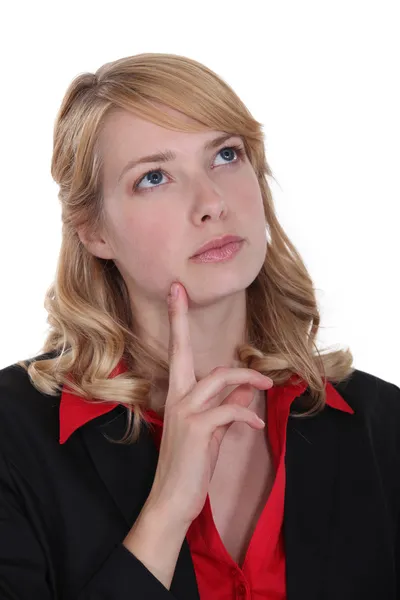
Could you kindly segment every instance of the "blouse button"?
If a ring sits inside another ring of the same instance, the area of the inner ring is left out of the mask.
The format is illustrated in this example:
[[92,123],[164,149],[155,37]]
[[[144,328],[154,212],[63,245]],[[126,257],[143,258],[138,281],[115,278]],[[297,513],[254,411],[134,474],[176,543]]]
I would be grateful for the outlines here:
[[237,589],[239,596],[244,597],[246,594],[246,587],[245,585],[241,583],[238,587]]
[[231,568],[231,571],[230,572],[232,577],[235,577],[237,574],[237,570],[235,568]]

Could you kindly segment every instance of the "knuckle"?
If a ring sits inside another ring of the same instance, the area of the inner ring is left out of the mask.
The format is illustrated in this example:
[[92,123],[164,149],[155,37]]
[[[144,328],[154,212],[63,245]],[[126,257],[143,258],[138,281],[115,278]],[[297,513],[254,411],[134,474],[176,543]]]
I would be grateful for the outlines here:
[[262,375],[259,371],[252,369],[250,369],[249,372],[249,376],[250,376],[254,379],[255,377],[258,381],[262,376]]
[[196,422],[195,417],[195,415],[185,413],[184,415],[185,423],[186,427],[192,431],[195,429]]
[[193,441],[199,439],[203,436],[204,427],[205,427],[203,419],[201,418],[201,414],[191,414],[186,417],[186,429],[188,433],[191,440]]
[[173,340],[171,340],[169,345],[169,349],[170,355],[176,355],[178,352],[178,345],[177,341]]
[[187,410],[182,401],[178,402],[168,407],[169,416],[171,416],[175,419],[182,420],[186,419],[187,415]]
[[189,439],[193,439],[195,434],[198,433],[199,428],[199,424],[195,417],[195,414],[189,413],[184,407],[180,407],[174,412],[174,417],[179,424],[181,429]]
[[227,367],[223,366],[216,366],[212,371],[212,373],[223,375],[226,375],[229,369]]
[[175,317],[178,313],[178,308],[175,302],[168,302],[168,312],[170,316],[171,317]]

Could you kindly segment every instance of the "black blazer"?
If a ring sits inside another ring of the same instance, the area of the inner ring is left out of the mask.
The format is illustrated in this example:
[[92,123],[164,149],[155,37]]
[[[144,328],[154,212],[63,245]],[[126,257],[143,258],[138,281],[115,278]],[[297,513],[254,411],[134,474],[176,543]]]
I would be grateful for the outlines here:
[[[166,589],[122,543],[144,504],[151,488],[159,455],[150,432],[144,428],[138,443],[128,446],[112,444],[104,436],[119,440],[126,430],[126,410],[120,406],[83,426],[63,445],[59,444],[59,397],[42,395],[32,386],[25,372],[18,366],[12,365],[0,371],[0,598],[12,600],[174,600],[199,600],[196,578],[187,541],[183,542],[170,590]],[[289,418],[287,436],[284,536],[286,549],[288,600],[400,600],[400,539],[399,535],[400,475],[400,387],[357,369],[348,382],[333,385],[354,410],[354,415],[327,407],[316,417],[301,419]]]

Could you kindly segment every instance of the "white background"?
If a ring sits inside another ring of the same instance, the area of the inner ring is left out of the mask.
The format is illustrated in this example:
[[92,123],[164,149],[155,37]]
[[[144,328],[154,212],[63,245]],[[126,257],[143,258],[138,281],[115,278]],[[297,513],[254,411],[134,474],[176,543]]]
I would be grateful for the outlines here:
[[10,2],[2,11],[1,52],[1,182],[0,229],[1,282],[0,297],[0,368],[36,354],[42,347],[47,326],[43,302],[45,290],[53,279],[61,237],[61,224],[57,188],[50,175],[53,123],[68,84],[79,72],[94,71],[103,63],[142,52],[165,52],[185,55],[204,63],[229,83],[264,127],[267,157],[279,185],[271,185],[279,219],[302,256],[317,288],[322,321],[318,344],[352,348],[355,367],[400,385],[399,343],[400,335],[399,305],[400,121],[400,68],[399,3],[394,1],[294,1],[198,2],[131,2]]

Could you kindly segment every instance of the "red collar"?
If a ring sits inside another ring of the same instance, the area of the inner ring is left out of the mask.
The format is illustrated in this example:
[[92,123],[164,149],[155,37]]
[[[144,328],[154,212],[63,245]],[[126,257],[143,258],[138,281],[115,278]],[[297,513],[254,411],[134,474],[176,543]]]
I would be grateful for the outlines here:
[[[59,443],[64,444],[72,434],[79,428],[88,422],[100,416],[109,412],[118,406],[119,402],[88,401],[72,392],[65,384],[62,389],[59,413],[60,434]],[[268,393],[279,394],[286,399],[290,403],[305,391],[308,385],[304,382],[296,385],[289,385],[295,375],[293,375],[288,381],[286,385],[271,388]],[[331,407],[352,414],[355,412],[346,402],[333,386],[328,382],[326,386],[326,403]],[[110,375],[110,379],[127,370],[122,360]],[[144,412],[150,419],[154,418],[155,412],[150,409]]]

